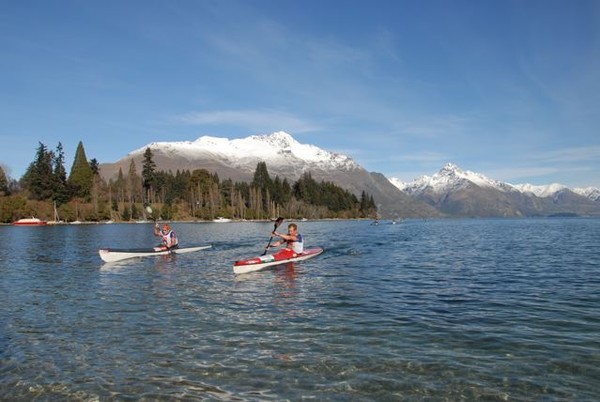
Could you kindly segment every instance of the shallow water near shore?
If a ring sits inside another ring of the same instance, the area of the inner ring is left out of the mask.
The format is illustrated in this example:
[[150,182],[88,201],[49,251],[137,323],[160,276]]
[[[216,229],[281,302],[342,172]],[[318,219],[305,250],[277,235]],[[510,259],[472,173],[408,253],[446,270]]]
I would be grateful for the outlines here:
[[96,252],[102,247],[147,247],[155,244],[151,224],[67,225],[40,227],[0,227],[0,358],[0,400],[8,400],[284,400],[479,400],[594,400],[600,393],[600,219],[551,219],[406,220],[399,223],[359,221],[311,221],[298,223],[307,247],[322,246],[326,252],[313,259],[236,277],[233,273],[232,261],[261,254],[269,238],[272,222],[174,223],[182,246],[209,243],[213,249],[189,254],[135,259],[104,265]]

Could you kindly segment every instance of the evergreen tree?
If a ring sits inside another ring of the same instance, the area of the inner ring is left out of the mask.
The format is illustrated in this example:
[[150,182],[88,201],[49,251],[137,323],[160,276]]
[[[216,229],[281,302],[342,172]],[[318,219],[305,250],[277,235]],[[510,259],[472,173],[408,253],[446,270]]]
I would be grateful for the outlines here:
[[0,196],[5,195],[9,195],[9,180],[5,172],[4,168],[0,165]]
[[282,206],[287,204],[291,201],[292,197],[292,189],[286,177],[284,179],[281,186],[281,193],[280,197]]
[[155,188],[156,182],[156,177],[155,173],[156,165],[153,159],[153,153],[149,147],[145,149],[144,156],[142,171],[143,186],[145,193],[146,202],[151,202],[152,197],[152,193]]
[[121,168],[119,168],[118,175],[116,180],[114,184],[116,195],[117,202],[125,203],[125,197],[126,185],[124,176],[123,172]]
[[92,181],[91,196],[94,208],[94,213],[96,216],[99,212],[99,200],[101,184],[100,169],[97,159],[94,158],[90,160],[90,168],[92,172]]
[[368,217],[374,215],[376,215],[377,209],[373,196],[371,196],[363,190],[361,194],[360,205],[359,210],[361,217]]
[[251,185],[256,188],[263,190],[265,192],[272,189],[272,184],[273,184],[268,172],[266,162],[259,162],[256,168]]
[[47,150],[46,146],[43,143],[39,142],[35,160],[30,164],[22,179],[22,187],[30,192],[30,197],[36,200],[46,200],[51,198],[54,192],[53,187],[54,183],[52,167],[52,162],[54,156],[52,152]]
[[62,204],[67,202],[70,199],[67,182],[66,170],[64,166],[64,153],[63,148],[61,142],[59,142],[56,149],[53,162],[54,190],[53,200],[60,206]]
[[77,147],[74,160],[68,180],[68,183],[73,196],[89,199],[93,183],[93,177],[94,175],[86,156],[82,141],[80,141]]
[[264,211],[268,210],[270,194],[274,193],[273,192],[273,182],[269,175],[267,168],[266,162],[259,162],[256,168],[251,186],[259,190],[260,192],[260,199],[258,207]]
[[97,159],[94,158],[89,161],[90,166],[91,171],[92,169],[92,173],[95,177],[96,176],[100,174],[100,170],[99,163],[97,160]]
[[178,169],[175,176],[170,175],[170,178],[167,180],[168,184],[165,197],[165,202],[170,204],[171,203],[178,199],[186,199],[187,197],[191,175],[188,170],[182,172]]
[[[137,173],[136,165],[134,160],[132,158],[130,165],[128,173],[127,182],[127,194],[130,207],[131,209],[133,204],[137,198],[139,194],[140,186],[140,179]],[[132,210],[132,218],[133,216],[133,212]]]
[[362,218],[368,216],[368,211],[369,207],[368,202],[368,197],[364,189],[361,193],[360,206],[359,210],[360,210]]
[[293,187],[293,194],[298,200],[302,200],[310,204],[317,204],[318,198],[318,194],[317,183],[313,180],[310,172],[305,172],[298,180]]
[[234,192],[234,188],[233,181],[230,179],[226,179],[221,183],[220,190],[222,198],[223,196],[223,201],[226,206],[233,206]]

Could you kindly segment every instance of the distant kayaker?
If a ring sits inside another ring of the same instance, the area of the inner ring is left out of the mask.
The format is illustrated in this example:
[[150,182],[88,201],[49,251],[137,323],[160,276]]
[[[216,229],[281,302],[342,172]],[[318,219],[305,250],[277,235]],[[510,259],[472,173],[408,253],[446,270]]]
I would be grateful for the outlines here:
[[176,248],[178,244],[177,238],[175,232],[173,231],[168,223],[164,223],[161,230],[158,223],[156,223],[154,229],[154,236],[161,237],[162,241],[162,245],[168,249]]
[[288,226],[288,234],[282,234],[275,231],[272,232],[272,235],[280,238],[281,240],[276,241],[271,247],[277,247],[282,244],[286,243],[286,248],[281,250],[274,255],[276,260],[282,259],[286,259],[295,257],[303,252],[303,240],[302,235],[297,232],[297,225],[294,223],[290,223]]

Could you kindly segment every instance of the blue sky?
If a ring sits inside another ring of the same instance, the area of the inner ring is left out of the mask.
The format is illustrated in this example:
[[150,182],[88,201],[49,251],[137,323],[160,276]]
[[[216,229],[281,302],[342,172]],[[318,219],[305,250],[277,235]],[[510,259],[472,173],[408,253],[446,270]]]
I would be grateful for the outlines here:
[[248,1],[170,0],[37,1],[0,0],[0,141],[0,162],[12,178],[20,178],[35,156],[39,141],[54,150],[60,140],[69,170],[78,141],[83,141],[88,159],[95,158],[101,163],[112,162],[153,141],[192,141],[205,134],[233,139],[285,130],[300,142],[348,155],[366,169],[406,181],[437,172],[447,162],[506,182],[540,184],[560,183],[572,187],[600,186],[600,2],[593,0],[370,1],[298,0]]

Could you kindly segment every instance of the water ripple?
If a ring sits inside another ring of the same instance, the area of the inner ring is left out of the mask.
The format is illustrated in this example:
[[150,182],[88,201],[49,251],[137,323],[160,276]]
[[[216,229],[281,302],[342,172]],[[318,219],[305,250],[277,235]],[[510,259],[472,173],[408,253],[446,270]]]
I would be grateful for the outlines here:
[[325,246],[326,252],[318,258],[242,276],[233,276],[232,261],[261,253],[272,228],[271,223],[176,224],[180,237],[191,243],[213,242],[213,249],[199,253],[129,261],[110,265],[101,263],[96,252],[99,247],[114,246],[114,239],[132,238],[132,247],[152,245],[151,225],[87,225],[44,228],[0,227],[0,234],[16,242],[0,245],[0,328],[0,400],[245,400],[250,401],[315,399],[336,401],[357,400],[595,400],[600,392],[600,316],[599,242],[600,221],[592,219],[541,219],[523,220],[404,221],[400,224],[372,226],[367,222],[302,222],[301,229],[310,244]]

